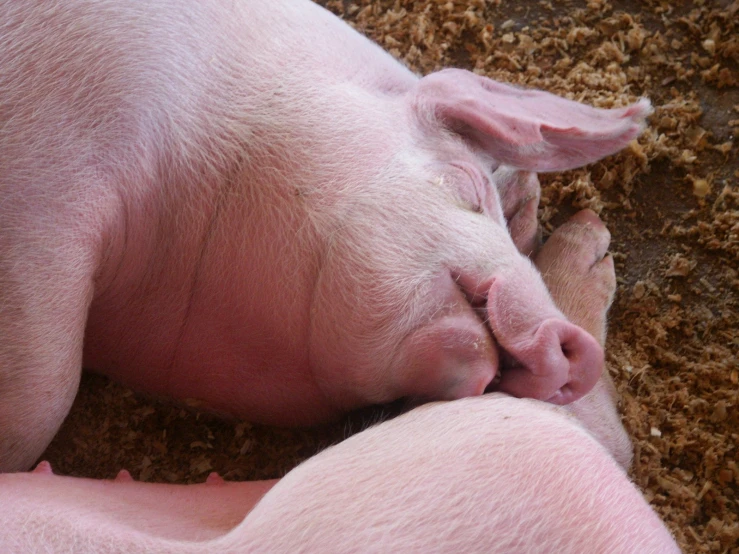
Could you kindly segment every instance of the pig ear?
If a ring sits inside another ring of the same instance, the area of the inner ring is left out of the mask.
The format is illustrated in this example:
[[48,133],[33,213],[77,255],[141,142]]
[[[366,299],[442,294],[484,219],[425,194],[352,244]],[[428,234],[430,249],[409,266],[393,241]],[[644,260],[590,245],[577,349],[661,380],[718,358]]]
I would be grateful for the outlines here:
[[649,101],[644,99],[626,108],[609,110],[598,109],[541,91],[520,89],[460,69],[449,69],[428,75],[419,81],[413,99],[413,106],[420,120],[440,122],[452,130],[477,142],[499,162],[529,171],[559,171],[582,166],[619,151],[640,133],[651,110]]

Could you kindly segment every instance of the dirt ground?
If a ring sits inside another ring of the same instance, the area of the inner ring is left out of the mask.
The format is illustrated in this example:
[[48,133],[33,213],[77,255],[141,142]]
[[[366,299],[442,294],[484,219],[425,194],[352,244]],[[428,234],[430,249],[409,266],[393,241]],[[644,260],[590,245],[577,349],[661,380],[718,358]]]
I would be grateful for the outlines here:
[[[631,476],[674,533],[685,552],[739,553],[739,160],[735,135],[739,126],[739,1],[557,1],[454,0],[327,0],[322,1],[421,74],[447,66],[464,67],[500,80],[548,90],[601,107],[620,106],[647,95],[656,107],[646,133],[625,152],[582,170],[542,177],[543,193],[539,216],[549,231],[577,208],[589,207],[600,213],[612,232],[619,287],[611,315],[607,360],[621,395],[625,424],[635,440],[636,457]],[[225,423],[213,416],[143,398],[101,377],[86,375],[72,413],[45,455],[58,473],[95,477],[112,477],[124,466],[139,480],[198,483],[214,470],[233,480],[268,478],[282,475],[301,460],[361,427],[374,414],[313,431],[276,430],[244,423]]]

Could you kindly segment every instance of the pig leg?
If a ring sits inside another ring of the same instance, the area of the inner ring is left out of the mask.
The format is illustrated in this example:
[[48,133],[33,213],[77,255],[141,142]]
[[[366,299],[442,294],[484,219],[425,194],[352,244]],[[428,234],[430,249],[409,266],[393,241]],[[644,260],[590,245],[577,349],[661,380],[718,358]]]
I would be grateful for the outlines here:
[[[596,214],[589,210],[582,210],[555,231],[535,258],[535,263],[552,295],[569,320],[583,328],[595,337],[601,345],[605,345],[606,333],[606,314],[616,288],[615,275],[612,258],[606,254],[611,235]],[[633,455],[631,442],[622,424],[616,406],[616,391],[608,371],[605,367],[599,380],[591,391],[582,398],[562,408],[573,415],[598,440],[626,470],[630,466]]]
[[94,259],[93,250],[77,233],[64,231],[61,224],[54,228],[56,216],[62,218],[61,214],[45,214],[44,222],[21,220],[31,209],[27,207],[12,210],[12,196],[0,210],[0,221],[3,227],[0,233],[0,472],[27,469],[43,451],[57,431],[68,412],[77,391],[81,370],[82,343],[87,310],[91,300],[93,287]]
[[292,471],[267,493],[239,527],[216,543],[225,550],[241,547],[254,552],[270,551],[341,552],[365,551],[390,552],[590,552],[594,553],[641,552],[663,553],[679,551],[668,531],[618,465],[590,435],[555,408],[540,402],[497,394],[427,405],[359,434],[322,453]]
[[574,214],[567,223],[557,228],[534,258],[535,264],[556,303],[571,322],[580,326],[596,338],[601,345],[605,344],[606,330],[606,313],[611,303],[616,287],[615,275],[612,258],[606,253],[610,242],[610,233],[594,212],[586,209]]
[[558,408],[543,402],[494,394],[430,404],[364,431],[310,459],[278,482],[218,483],[216,478],[203,485],[168,485],[137,483],[125,477],[108,482],[55,476],[43,465],[34,473],[0,475],[4,506],[0,513],[0,549],[8,554],[31,552],[123,553],[290,552],[518,552],[679,553],[673,538],[619,466],[587,432]]
[[519,252],[526,256],[531,256],[538,248],[541,242],[541,234],[538,222],[537,213],[541,190],[537,175],[533,172],[518,170],[509,166],[502,165],[495,170],[492,176],[493,184],[500,195],[504,215],[511,237]]

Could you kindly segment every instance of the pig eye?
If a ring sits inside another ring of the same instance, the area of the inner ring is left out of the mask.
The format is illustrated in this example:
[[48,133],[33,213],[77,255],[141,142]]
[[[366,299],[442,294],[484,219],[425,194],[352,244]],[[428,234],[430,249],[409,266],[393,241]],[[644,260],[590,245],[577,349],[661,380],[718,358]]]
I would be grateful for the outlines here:
[[479,214],[483,214],[485,212],[479,203],[477,204],[472,204],[468,206],[469,210]]
[[473,182],[466,179],[464,183],[457,187],[457,193],[460,205],[462,208],[476,213],[483,214],[484,210],[482,204],[477,188]]
[[462,208],[480,214],[484,214],[483,201],[487,179],[482,175],[469,166],[462,164],[451,164],[455,170],[451,176],[452,186]]

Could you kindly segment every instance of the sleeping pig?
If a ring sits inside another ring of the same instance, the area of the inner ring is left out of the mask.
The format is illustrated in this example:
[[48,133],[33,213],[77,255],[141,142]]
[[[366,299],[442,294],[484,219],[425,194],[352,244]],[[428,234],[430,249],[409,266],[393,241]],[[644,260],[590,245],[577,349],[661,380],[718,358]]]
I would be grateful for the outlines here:
[[[34,552],[89,554],[184,553],[338,552],[591,553],[676,554],[679,550],[666,527],[607,451],[573,419],[562,416],[571,407],[592,433],[586,413],[578,411],[581,402],[591,405],[607,398],[592,392],[565,407],[495,393],[455,401],[429,403],[397,418],[365,430],[311,458],[278,481],[226,482],[212,473],[204,484],[178,485],[135,482],[127,471],[121,471],[113,482],[53,475],[50,464],[43,462],[31,473],[0,474],[3,507],[0,511],[0,551],[10,554]],[[605,255],[609,233],[592,212],[582,211],[555,232],[536,256],[536,263],[563,314],[603,341],[606,309],[616,285],[612,259]],[[595,432],[601,443],[608,436]]]
[[198,402],[214,411],[278,425],[314,424],[359,407],[405,397],[416,400],[455,399],[494,390],[562,405],[579,399],[595,385],[603,370],[603,351],[596,339],[562,315],[528,257],[536,236],[536,172],[572,169],[617,151],[638,135],[650,108],[646,100],[622,109],[598,110],[539,91],[520,90],[465,71],[450,69],[419,78],[350,27],[308,0],[65,0],[0,0],[0,455],[0,470],[26,469],[47,446],[71,406],[83,365],[145,392]]

